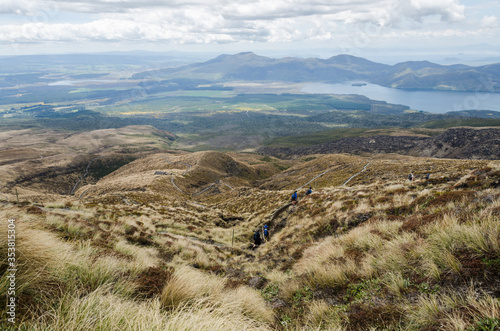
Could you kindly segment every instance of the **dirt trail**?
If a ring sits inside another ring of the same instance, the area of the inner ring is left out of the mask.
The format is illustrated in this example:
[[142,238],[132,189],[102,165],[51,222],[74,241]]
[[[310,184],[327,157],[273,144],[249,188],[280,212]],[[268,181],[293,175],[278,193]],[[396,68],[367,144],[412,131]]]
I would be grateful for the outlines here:
[[[175,165],[176,164],[180,164],[188,166],[188,169],[183,172],[182,175],[183,176],[188,172],[189,172],[192,166],[192,165],[186,163],[180,162],[171,162],[168,157],[164,157],[167,163]],[[180,192],[184,194],[189,195],[189,193],[185,192],[181,189],[175,184],[174,177],[173,173],[171,173],[171,182],[174,187]]]
[[365,171],[368,166],[369,164],[370,166],[370,162],[368,162],[361,171],[357,173],[352,176],[345,182],[341,185],[340,185],[341,187],[346,185],[348,183],[354,178],[360,174]]
[[[293,205],[294,204],[290,202],[275,210],[270,216],[269,223],[271,223],[281,214],[289,207]],[[338,167],[333,167],[321,173],[303,185],[297,188],[296,190],[298,190],[314,181],[315,180],[320,177],[332,170],[336,169]],[[348,180],[343,183],[340,187],[344,186],[347,184],[354,178],[360,174],[365,171],[370,164],[370,162],[365,165],[363,169],[357,173],[351,176]]]
[[337,166],[332,168],[331,168],[323,172],[312,179],[306,183],[301,186],[295,189],[298,190],[309,184],[318,178],[329,172],[339,167]]

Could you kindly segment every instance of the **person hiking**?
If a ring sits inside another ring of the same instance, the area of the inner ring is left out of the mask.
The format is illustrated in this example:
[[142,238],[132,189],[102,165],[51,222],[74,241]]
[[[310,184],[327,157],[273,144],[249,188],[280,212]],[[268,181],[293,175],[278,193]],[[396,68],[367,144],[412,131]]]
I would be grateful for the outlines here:
[[298,195],[297,196],[297,191],[294,191],[294,192],[291,197],[291,200],[294,205],[297,201]]
[[254,249],[261,245],[262,241],[261,235],[260,233],[260,229],[257,229],[254,233],[253,237],[254,243],[252,247],[252,249]]
[[306,196],[311,194],[312,192],[312,187],[310,187],[306,192],[305,194]]
[[266,241],[270,240],[269,239],[269,229],[267,224],[265,224],[263,228],[263,236]]
[[408,176],[408,179],[410,182],[414,180],[414,175],[412,171]]

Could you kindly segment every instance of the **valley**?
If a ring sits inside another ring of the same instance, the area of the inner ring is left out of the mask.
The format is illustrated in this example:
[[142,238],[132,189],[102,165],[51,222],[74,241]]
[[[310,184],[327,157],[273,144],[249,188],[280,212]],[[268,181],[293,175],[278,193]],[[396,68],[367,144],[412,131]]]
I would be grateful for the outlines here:
[[[466,330],[497,330],[500,326],[500,112],[489,109],[469,109],[438,114],[352,94],[304,93],[304,84],[360,80],[391,87],[432,90],[476,91],[478,81],[487,82],[480,91],[498,93],[497,64],[478,67],[437,65],[426,61],[406,62],[391,66],[345,55],[324,59],[270,58],[244,53],[200,60],[143,53],[135,55],[113,54],[0,57],[0,253],[0,289],[3,317],[11,313],[8,303],[14,302],[15,325],[6,319],[0,321],[1,330]],[[259,245],[254,233],[269,230]],[[295,190],[299,201],[290,201]]]

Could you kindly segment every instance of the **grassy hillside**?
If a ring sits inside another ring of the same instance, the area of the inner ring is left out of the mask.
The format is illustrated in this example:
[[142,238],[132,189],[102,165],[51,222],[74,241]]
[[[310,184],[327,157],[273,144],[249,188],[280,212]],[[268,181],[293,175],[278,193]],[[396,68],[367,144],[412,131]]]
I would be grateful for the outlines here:
[[[281,147],[302,147],[311,146],[336,140],[351,137],[367,137],[381,135],[395,135],[400,136],[404,135],[411,136],[431,136],[439,134],[440,130],[414,129],[397,129],[383,128],[379,129],[357,128],[350,128],[348,129],[336,129],[318,132],[305,135],[299,135],[288,137],[281,137],[267,140],[262,143],[266,146]],[[436,129],[440,128],[436,125]]]
[[447,119],[434,121],[430,121],[420,125],[420,127],[432,129],[440,128],[444,128],[444,129],[448,128],[464,126],[475,127],[496,127],[500,126],[500,119],[477,119],[471,118],[473,119]]
[[143,156],[154,151],[164,150],[170,147],[175,136],[167,132],[148,126],[127,126],[117,129],[106,129],[81,132],[32,128],[20,130],[5,130],[0,133],[0,183],[3,191],[11,191],[15,187],[28,193],[41,196],[53,193],[60,194],[68,194],[84,185],[97,182],[101,178],[135,159]]
[[[250,154],[199,153],[155,154],[135,161],[107,176],[94,186],[100,193],[60,197],[51,201],[32,201],[29,195],[20,195],[18,205],[14,193],[3,193],[0,214],[3,230],[13,218],[16,225],[16,325],[2,319],[2,329],[30,329],[71,330],[83,329],[206,330],[493,330],[500,327],[500,193],[500,163],[495,161],[435,159],[384,155],[373,157],[357,157],[345,155],[311,156],[286,161]],[[270,237],[258,249],[250,250],[252,232],[265,224],[270,226]],[[307,187],[313,186],[314,193],[304,197],[305,186],[299,190],[299,202],[296,206],[288,205],[291,192],[315,178]],[[0,290],[3,301],[7,296],[6,259],[2,259]],[[208,171],[219,183],[200,193],[209,183],[202,183]],[[0,249],[2,257],[7,255],[7,234],[4,229]],[[417,179],[410,183],[405,176],[412,170]],[[158,169],[174,175],[150,175]],[[190,192],[181,193],[174,187],[173,182]]]

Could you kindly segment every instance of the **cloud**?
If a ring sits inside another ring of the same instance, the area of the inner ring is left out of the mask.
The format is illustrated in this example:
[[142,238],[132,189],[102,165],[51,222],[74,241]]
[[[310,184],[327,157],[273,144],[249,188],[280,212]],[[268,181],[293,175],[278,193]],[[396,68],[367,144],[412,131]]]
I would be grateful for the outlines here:
[[[366,33],[367,27],[374,26],[390,29],[392,33],[405,32],[414,28],[425,29],[423,22],[426,17],[439,17],[441,26],[432,26],[444,31],[450,29],[449,23],[459,22],[465,19],[465,7],[456,0],[339,0],[335,1],[321,0],[238,0],[217,0],[210,2],[203,0],[94,0],[90,1],[72,0],[3,0],[0,6],[0,20],[2,12],[21,16],[20,24],[0,25],[0,42],[6,43],[13,42],[77,41],[165,41],[173,43],[279,42],[287,42],[311,40],[336,40],[340,35]],[[87,23],[71,23],[71,15],[87,15]],[[493,17],[483,19],[484,24],[494,24]]]
[[459,4],[458,0],[410,0],[410,9],[407,13],[409,17],[413,17],[417,19],[421,19],[423,17],[433,15],[437,15],[441,17],[441,20],[449,22],[457,22],[461,21],[465,19],[465,6]]
[[37,11],[41,8],[36,1],[24,0],[2,0],[0,3],[0,14],[12,14],[16,15],[23,16],[35,15]]
[[498,19],[496,16],[492,15],[486,15],[488,16],[484,16],[480,23],[481,27],[486,28],[497,28],[498,26]]

